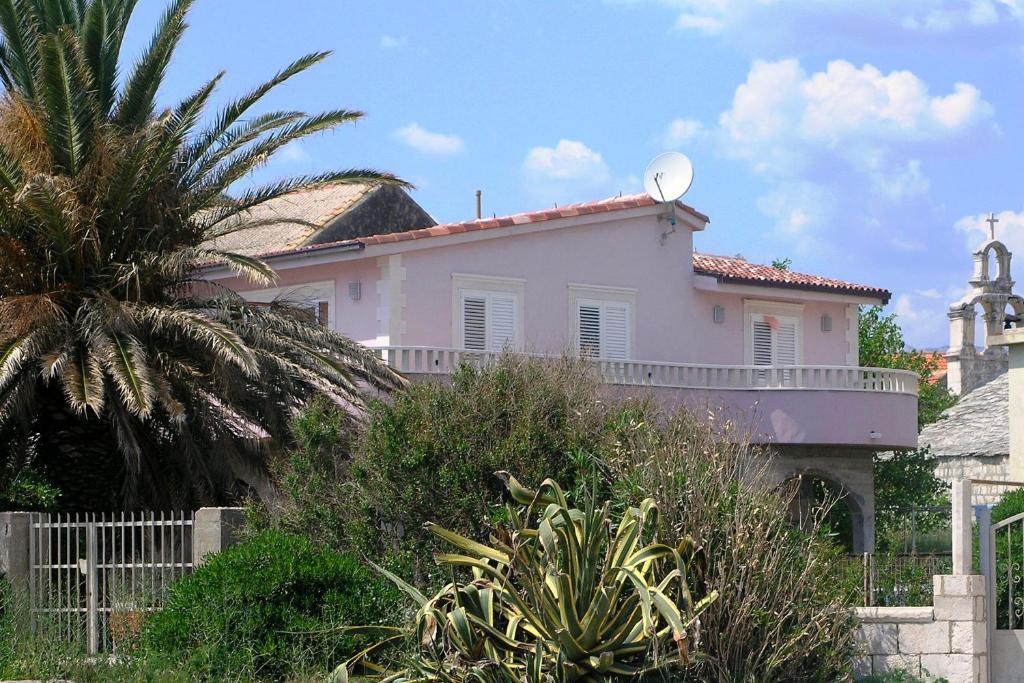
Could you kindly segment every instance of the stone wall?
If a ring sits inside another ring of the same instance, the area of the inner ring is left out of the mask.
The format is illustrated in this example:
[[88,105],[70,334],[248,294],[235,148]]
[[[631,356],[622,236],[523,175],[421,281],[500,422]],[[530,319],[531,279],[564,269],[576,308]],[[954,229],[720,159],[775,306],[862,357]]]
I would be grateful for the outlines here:
[[857,634],[865,652],[856,662],[855,677],[859,679],[898,670],[905,670],[917,676],[946,679],[951,683],[987,683],[988,656],[985,614],[985,577],[973,575],[934,576],[934,607],[889,607],[859,608],[855,612],[861,624]]
[[[1009,454],[1001,454],[990,456],[937,456],[936,476],[950,484],[958,480],[967,479],[1005,481],[1009,480]],[[972,505],[991,505],[998,503],[1003,494],[1010,490],[1005,486],[982,484],[974,484],[972,488]]]

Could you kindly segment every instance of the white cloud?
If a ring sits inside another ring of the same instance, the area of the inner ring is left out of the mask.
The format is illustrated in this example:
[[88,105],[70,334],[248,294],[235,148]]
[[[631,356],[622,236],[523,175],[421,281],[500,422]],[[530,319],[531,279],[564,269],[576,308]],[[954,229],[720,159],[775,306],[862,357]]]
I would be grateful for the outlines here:
[[536,201],[546,203],[561,203],[590,200],[610,196],[619,191],[628,190],[639,184],[635,176],[621,180],[615,178],[601,154],[580,141],[561,139],[554,147],[538,146],[528,150],[522,166],[527,191]]
[[465,145],[462,139],[457,135],[432,132],[425,129],[417,123],[414,122],[395,131],[395,136],[406,144],[421,153],[439,155],[454,155],[465,151]]
[[523,164],[525,170],[530,174],[543,179],[564,181],[569,180],[581,180],[597,182],[607,181],[610,177],[609,169],[601,154],[589,148],[583,142],[561,139],[554,148],[540,146],[530,149]]
[[275,158],[284,162],[293,164],[304,163],[310,160],[311,156],[299,141],[293,141],[280,149]]
[[692,119],[682,118],[675,118],[667,127],[662,139],[663,144],[667,147],[679,147],[687,143],[692,141],[704,132],[703,125],[700,121]]
[[882,171],[873,174],[871,178],[873,189],[891,200],[896,201],[917,195],[927,194],[930,188],[930,181],[923,174],[921,170],[921,164],[919,160],[908,160],[905,166],[890,173]]
[[[721,115],[720,124],[733,154],[742,157],[762,155],[762,162],[793,162],[793,145],[851,149],[846,155],[853,160],[865,152],[856,143],[886,143],[909,140],[932,140],[953,135],[992,115],[992,107],[971,84],[958,83],[950,95],[931,97],[926,83],[910,71],[895,71],[885,74],[870,64],[858,67],[845,60],[832,61],[821,71],[808,75],[795,58],[775,62],[757,61],[735,93],[732,108]],[[877,156],[877,151],[868,147],[868,155]]]
[[924,252],[927,248],[925,243],[919,240],[906,238],[898,236],[893,236],[888,239],[889,246],[899,251],[908,252]]
[[[998,220],[995,226],[995,237],[1006,245],[1012,253],[1024,254],[1024,211],[1005,210],[994,214]],[[988,219],[988,212],[975,215],[965,216],[955,223],[955,228],[964,234],[966,246],[972,251],[989,239],[990,235]]]
[[943,297],[941,292],[934,288],[930,288],[925,290],[915,290],[915,294],[921,297],[928,299],[942,299]]
[[680,30],[712,34],[730,33],[762,36],[774,32],[807,32],[806,27],[812,27],[820,32],[814,37],[820,41],[824,35],[839,35],[855,31],[899,30],[911,35],[941,36],[958,31],[975,31],[997,26],[1001,23],[1020,20],[1023,15],[1020,0],[862,0],[856,3],[845,0],[609,0],[621,4],[639,4],[646,1],[663,5],[676,16],[675,26]]
[[380,49],[391,50],[398,49],[404,47],[408,42],[407,37],[403,36],[398,37],[385,34],[380,37],[379,42]]
[[909,70],[885,73],[870,64],[859,67],[845,60],[834,60],[821,70],[809,74],[797,59],[754,62],[745,81],[736,88],[731,107],[720,115],[717,129],[711,133],[721,154],[744,162],[772,187],[759,201],[760,210],[775,221],[775,236],[782,239],[799,235],[801,247],[808,250],[824,249],[826,233],[833,242],[844,239],[839,228],[875,235],[900,251],[919,251],[925,247],[912,235],[892,235],[890,207],[927,198],[931,185],[920,159],[908,158],[911,150],[917,153],[963,139],[992,117],[992,108],[973,85],[957,84],[950,93],[931,94],[928,84]]

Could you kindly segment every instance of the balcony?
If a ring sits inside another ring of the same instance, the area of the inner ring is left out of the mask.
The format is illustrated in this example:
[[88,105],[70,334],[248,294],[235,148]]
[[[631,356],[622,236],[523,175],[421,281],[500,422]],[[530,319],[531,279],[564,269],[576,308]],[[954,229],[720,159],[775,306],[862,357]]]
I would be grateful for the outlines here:
[[[595,359],[590,362],[616,395],[624,396],[647,392],[668,409],[685,405],[697,409],[720,409],[758,442],[778,444],[863,447],[873,449],[912,448],[917,446],[917,375],[911,371],[847,366],[785,366],[781,367],[713,365]],[[414,379],[425,376],[450,374],[460,363],[482,364],[496,360],[501,354],[441,348],[404,346],[375,348],[392,368]]]

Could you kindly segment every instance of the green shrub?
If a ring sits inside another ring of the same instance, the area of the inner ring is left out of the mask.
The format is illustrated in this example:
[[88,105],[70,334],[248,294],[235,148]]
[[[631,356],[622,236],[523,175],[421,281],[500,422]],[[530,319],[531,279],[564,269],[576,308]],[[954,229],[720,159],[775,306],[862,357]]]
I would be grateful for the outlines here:
[[448,380],[420,383],[370,407],[365,428],[352,444],[347,438],[351,417],[328,404],[314,404],[292,424],[295,444],[278,476],[286,501],[269,512],[270,523],[332,546],[376,558],[397,571],[413,570],[421,586],[435,569],[429,553],[440,546],[421,529],[427,521],[440,520],[455,531],[475,537],[484,537],[503,513],[504,491],[494,471],[512,471],[526,484],[536,486],[547,477],[558,478],[574,494],[589,486],[605,436],[606,407],[600,399],[599,384],[589,366],[577,360],[552,361],[507,355],[479,369],[465,364]]
[[650,495],[659,504],[666,527],[691,534],[705,551],[707,570],[691,582],[691,590],[700,596],[717,589],[719,597],[702,616],[702,648],[706,656],[696,667],[680,673],[678,681],[823,681],[848,679],[856,651],[855,628],[851,613],[849,583],[841,578],[841,551],[825,536],[828,507],[803,520],[800,530],[792,524],[792,507],[798,494],[796,485],[778,488],[772,473],[770,450],[749,444],[729,422],[714,414],[708,418],[683,412],[669,417],[638,409],[620,426],[615,455],[609,462],[617,478],[616,489],[619,498],[630,505]]
[[509,530],[486,546],[433,524],[429,530],[451,547],[436,559],[454,569],[473,569],[472,580],[450,582],[429,599],[397,577],[391,578],[418,603],[416,629],[420,650],[408,670],[391,679],[398,683],[431,680],[476,682],[607,681],[640,677],[652,670],[670,672],[690,665],[698,655],[699,637],[698,616],[715,595],[694,602],[687,585],[687,574],[700,564],[700,552],[690,538],[659,538],[658,509],[650,498],[612,522],[609,503],[584,510],[571,507],[559,485],[547,479],[538,491],[527,490],[507,473],[502,473],[511,494],[520,507],[508,505]]
[[153,614],[145,623],[140,643],[144,656],[166,660],[169,666],[184,665],[199,678],[244,677],[279,678],[289,673],[332,670],[337,663],[366,645],[360,638],[339,632],[339,627],[387,623],[401,617],[399,596],[391,585],[351,556],[316,547],[306,539],[272,529],[209,558],[204,565],[172,587],[163,610]]

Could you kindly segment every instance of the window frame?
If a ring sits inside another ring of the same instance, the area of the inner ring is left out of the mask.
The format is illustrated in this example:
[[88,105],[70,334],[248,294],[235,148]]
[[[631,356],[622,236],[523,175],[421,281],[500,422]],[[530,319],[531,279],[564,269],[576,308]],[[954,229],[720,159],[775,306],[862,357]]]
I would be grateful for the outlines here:
[[319,321],[333,331],[337,331],[336,322],[336,280],[328,280],[318,282],[306,283],[238,292],[239,296],[249,302],[267,304],[272,303],[280,298],[291,301],[307,302],[312,304],[316,309],[316,317],[319,318],[319,304],[326,303],[328,307],[327,321]]
[[[804,351],[803,326],[803,304],[796,304],[779,302],[744,300],[744,365],[754,366],[753,324],[756,316],[770,316],[794,320],[795,325],[795,361],[794,366],[799,366],[803,364]],[[773,362],[771,367],[776,366],[777,350],[773,336],[773,343],[772,350]]]
[[[511,295],[513,300],[514,336],[510,349],[514,351],[522,351],[524,347],[525,333],[525,279],[518,278],[452,273],[452,348],[464,349],[464,311],[463,302],[466,296]],[[485,305],[485,347],[490,345],[490,332],[489,319],[490,303]],[[488,349],[484,352],[498,352],[502,349]]]
[[[636,352],[636,301],[637,289],[631,288],[569,283],[568,288],[569,299],[568,303],[569,333],[573,348],[577,354],[583,354],[580,342],[580,305],[599,305],[601,309],[600,320],[604,320],[604,307],[609,304],[620,304],[625,305],[627,312],[626,337],[626,353],[624,358],[611,360],[634,360]],[[603,334],[599,340],[599,345],[604,346]],[[602,348],[600,357],[604,359],[604,348]]]

